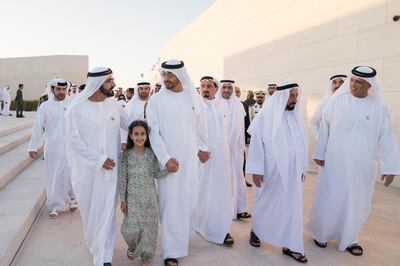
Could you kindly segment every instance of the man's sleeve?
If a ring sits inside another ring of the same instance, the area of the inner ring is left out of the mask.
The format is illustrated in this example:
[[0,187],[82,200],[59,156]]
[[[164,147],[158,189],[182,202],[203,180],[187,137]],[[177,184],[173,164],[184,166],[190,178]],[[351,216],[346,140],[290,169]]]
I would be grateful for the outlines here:
[[382,174],[400,175],[400,160],[399,147],[396,139],[391,121],[390,114],[386,108],[384,115],[380,128],[379,142],[380,156],[380,160],[381,170]]
[[88,146],[82,139],[78,123],[78,117],[72,110],[67,116],[67,150],[69,150],[68,154],[72,154],[74,158],[68,158],[68,160],[72,160],[79,163],[94,169],[99,170],[102,168],[104,163],[108,156]]
[[32,129],[31,139],[29,144],[28,151],[34,151],[36,152],[38,150],[42,143],[42,138],[44,130],[45,124],[45,116],[43,108],[42,107],[44,106],[40,106],[37,111],[35,121],[33,126]]
[[249,147],[246,163],[245,170],[247,174],[255,174],[264,175],[265,162],[265,158],[264,145],[263,146],[261,127],[259,126],[253,130],[251,136],[251,141]]
[[158,159],[162,167],[164,167],[168,161],[173,157],[168,154],[166,146],[160,132],[159,119],[160,119],[159,114],[157,108],[157,102],[155,102],[150,99],[147,106],[146,110],[146,114],[147,120],[150,130],[150,140],[152,148]]
[[319,128],[317,142],[314,154],[314,159],[321,160],[325,160],[325,154],[328,141],[330,128],[331,106],[327,106],[324,111],[323,111],[321,120],[319,125],[321,126]]

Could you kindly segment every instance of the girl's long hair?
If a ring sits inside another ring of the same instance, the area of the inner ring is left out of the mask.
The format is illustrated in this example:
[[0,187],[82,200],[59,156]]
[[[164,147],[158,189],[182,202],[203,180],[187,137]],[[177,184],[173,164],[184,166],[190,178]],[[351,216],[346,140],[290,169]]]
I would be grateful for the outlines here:
[[134,147],[134,143],[130,136],[132,133],[134,127],[139,126],[143,127],[145,129],[146,133],[146,141],[144,145],[144,146],[149,148],[151,147],[150,143],[149,134],[149,130],[148,126],[146,122],[142,120],[135,120],[130,124],[129,129],[127,140],[127,149],[131,149]]

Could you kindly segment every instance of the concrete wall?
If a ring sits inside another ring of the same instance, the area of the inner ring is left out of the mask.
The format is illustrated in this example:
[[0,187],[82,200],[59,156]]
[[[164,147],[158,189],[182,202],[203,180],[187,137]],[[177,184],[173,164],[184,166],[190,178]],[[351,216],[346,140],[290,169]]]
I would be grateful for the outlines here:
[[69,80],[74,83],[81,84],[85,82],[88,69],[88,56],[64,55],[57,55],[53,56],[26,57],[16,58],[6,58],[0,59],[0,88],[10,84],[11,96],[13,100],[19,83],[24,84],[24,100],[29,100],[38,99],[42,94],[48,81],[53,78],[58,77]]
[[[184,60],[196,85],[201,76],[207,74],[215,75],[219,78],[233,78],[244,90],[265,88],[266,83],[273,82],[293,81],[301,84],[303,91],[303,103],[304,117],[309,120],[325,92],[329,77],[336,73],[347,73],[354,65],[370,65],[377,69],[382,92],[393,116],[393,123],[400,144],[400,22],[393,22],[392,17],[400,12],[400,0],[284,0],[280,1],[270,0],[255,0],[243,1],[219,0],[168,43],[161,51],[161,59],[178,58]],[[400,178],[396,178],[396,185],[400,187]],[[313,138],[311,151],[314,145]]]

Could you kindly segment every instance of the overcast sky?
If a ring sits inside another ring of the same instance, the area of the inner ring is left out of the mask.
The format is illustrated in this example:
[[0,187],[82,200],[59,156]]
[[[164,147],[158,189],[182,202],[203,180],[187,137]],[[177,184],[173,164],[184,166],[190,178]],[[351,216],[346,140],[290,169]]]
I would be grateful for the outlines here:
[[98,66],[105,66],[110,67],[114,70],[117,86],[127,87],[132,86],[140,79],[140,73],[147,72],[156,61],[161,48],[181,30],[211,5],[216,0],[106,0],[0,0],[0,58],[68,54],[89,56],[89,69]]

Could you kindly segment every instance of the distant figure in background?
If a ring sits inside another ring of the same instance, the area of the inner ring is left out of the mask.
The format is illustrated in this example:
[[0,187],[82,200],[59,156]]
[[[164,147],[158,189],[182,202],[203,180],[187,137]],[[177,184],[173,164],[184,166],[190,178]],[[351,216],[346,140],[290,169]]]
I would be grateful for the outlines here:
[[314,114],[310,122],[312,131],[317,138],[320,126],[320,124],[322,119],[322,115],[323,111],[332,95],[334,95],[334,94],[344,82],[346,80],[347,76],[342,74],[337,74],[339,75],[335,75],[330,78],[329,85],[324,98],[316,109]]
[[[248,105],[243,101],[241,101],[245,110],[246,114],[246,115],[244,119],[245,140],[245,143],[247,146],[250,142],[250,137],[252,137],[248,134],[247,130],[250,125],[250,120],[249,109],[250,109]],[[236,86],[235,87],[235,92],[236,96],[240,99],[241,94],[241,90],[240,87]],[[243,172],[245,177],[245,172],[246,156],[246,152],[244,155]],[[246,186],[248,187],[252,187],[252,186],[246,179]]]
[[[145,114],[144,109],[147,102],[149,98],[151,88],[151,84],[146,81],[141,82],[137,83],[136,92],[131,100],[127,105],[125,110],[130,123],[136,120],[145,120]],[[124,140],[126,143],[126,138]]]
[[4,89],[5,89],[5,87],[1,89],[0,90],[0,114],[1,116],[1,112],[4,106],[3,101],[3,99],[2,101],[3,97],[2,94]]
[[125,91],[125,95],[127,103],[131,100],[134,95],[134,88],[129,88]]
[[17,91],[15,100],[16,106],[16,117],[19,118],[23,118],[23,90],[24,86],[23,84],[19,84],[19,87]]
[[247,97],[245,101],[244,102],[250,107],[251,107],[257,102],[254,99],[254,92],[252,90],[248,90],[247,93]]
[[48,95],[45,91],[45,93],[43,93],[39,99],[38,107],[39,105],[40,107],[40,105],[48,100]]
[[250,115],[251,120],[253,120],[255,117],[260,111],[262,107],[265,100],[265,92],[261,90],[256,92],[256,103],[252,106],[251,110]]
[[9,86],[6,86],[3,90],[1,94],[3,103],[3,107],[0,113],[2,115],[8,116],[12,116],[12,114],[8,111],[10,111],[11,97],[9,91]]
[[277,84],[273,83],[269,83],[271,84],[268,84],[268,88],[267,89],[269,96],[272,96],[274,92],[275,92],[277,88]]
[[77,85],[72,83],[69,81],[68,80],[69,87],[68,91],[68,95],[71,101],[74,98],[78,92],[77,87]]
[[71,173],[67,163],[66,142],[66,125],[65,112],[69,105],[69,100],[66,100],[67,90],[67,84],[65,80],[61,79],[53,79],[49,84],[48,92],[51,98],[46,102],[40,105],[36,113],[36,117],[32,131],[32,135],[28,150],[29,155],[32,159],[36,158],[37,152],[42,144],[42,135],[44,135],[44,159],[45,185],[47,197],[46,205],[49,211],[49,217],[53,219],[57,218],[59,213],[67,210],[67,204],[69,204],[69,210],[74,212],[77,208],[77,203],[72,190],[71,179]]
[[86,84],[81,84],[79,87],[79,93],[81,93],[85,88]]
[[73,83],[72,86],[72,92],[75,96],[78,92],[78,90],[76,89],[78,89],[76,84]]
[[161,88],[161,84],[157,83],[155,84],[154,93],[158,93],[159,92]]
[[118,98],[118,104],[123,108],[125,108],[126,104],[126,99],[124,94],[120,94]]

